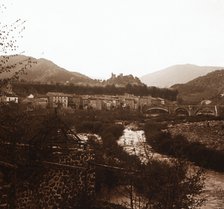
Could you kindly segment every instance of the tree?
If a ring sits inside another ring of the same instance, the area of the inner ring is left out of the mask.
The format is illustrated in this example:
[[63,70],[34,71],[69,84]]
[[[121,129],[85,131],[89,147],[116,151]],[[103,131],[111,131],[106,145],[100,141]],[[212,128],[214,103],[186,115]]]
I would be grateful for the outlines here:
[[185,162],[177,159],[173,159],[169,161],[158,161],[152,160],[145,165],[140,172],[136,182],[135,182],[138,193],[142,194],[144,198],[144,209],[165,209],[181,209],[179,208],[189,209],[196,208],[202,204],[204,200],[198,196],[201,194],[204,183],[203,178],[203,171],[195,167],[191,167]]
[[[26,69],[30,68],[32,66],[33,62],[30,57],[26,58],[22,60],[17,57],[23,53],[24,52],[19,52],[19,49],[18,40],[22,38],[22,33],[25,29],[25,21],[19,19],[10,24],[4,23],[0,21],[0,94],[1,92],[3,87],[9,83],[10,82],[18,79],[21,73],[25,73]],[[3,3],[1,6],[0,4],[0,13],[4,13],[7,8]]]
[[[8,93],[12,93],[12,89],[8,88],[10,83],[14,81],[19,79],[19,75],[25,72],[26,69],[31,67],[32,63],[31,58],[27,58],[20,60],[18,55],[23,54],[18,52],[19,48],[18,40],[22,37],[22,33],[25,28],[24,24],[25,22],[19,19],[10,24],[2,22],[2,18],[0,16],[0,101],[1,103],[1,96]],[[24,120],[24,116],[20,110],[17,104],[13,104],[5,105],[0,103],[0,136],[0,143],[4,144],[4,140],[9,140],[14,145],[18,140],[24,134],[26,130],[21,127],[27,127],[22,125],[26,120]],[[10,190],[10,203],[12,208],[15,208],[16,190],[16,170],[14,170],[12,174],[9,175],[9,179],[12,175],[12,182]],[[16,155],[15,147],[16,146],[12,146],[8,151],[4,150],[7,154],[1,157],[11,158],[14,163]],[[0,13],[3,14],[7,8],[4,4],[0,4]],[[2,169],[4,172],[4,166]],[[1,184],[5,184],[2,181]]]

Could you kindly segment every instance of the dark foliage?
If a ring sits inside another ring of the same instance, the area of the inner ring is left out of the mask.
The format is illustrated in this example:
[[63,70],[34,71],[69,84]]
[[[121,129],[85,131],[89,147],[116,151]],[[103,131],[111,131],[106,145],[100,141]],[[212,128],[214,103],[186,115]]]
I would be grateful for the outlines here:
[[80,122],[79,124],[77,124],[76,129],[78,132],[89,133],[87,132],[99,134],[102,130],[103,128],[103,124],[99,121],[84,121]]
[[[152,208],[155,209],[162,209],[167,208],[171,209],[188,208],[193,208],[200,205],[203,201],[194,197],[201,193],[203,186],[203,178],[201,169],[193,171],[193,174],[187,174],[188,165],[182,161],[176,160],[165,161],[151,160],[150,162],[142,166],[141,172],[139,173],[135,179],[135,187],[138,193],[142,194],[145,198],[145,208],[148,209]],[[144,179],[144,181],[141,180]]]
[[88,207],[84,209],[127,209],[126,207],[119,205],[111,203],[105,202],[101,202],[97,201],[92,207],[88,208]]

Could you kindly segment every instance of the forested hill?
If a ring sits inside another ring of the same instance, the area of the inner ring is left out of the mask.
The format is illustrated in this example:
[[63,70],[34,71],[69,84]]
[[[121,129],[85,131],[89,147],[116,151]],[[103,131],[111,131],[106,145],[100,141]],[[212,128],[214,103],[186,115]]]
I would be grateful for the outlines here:
[[44,95],[48,92],[60,92],[72,94],[85,95],[95,95],[93,94],[101,95],[99,94],[106,95],[122,95],[126,93],[132,94],[138,96],[147,96],[149,95],[153,97],[158,97],[173,101],[175,101],[178,93],[177,90],[167,89],[166,88],[148,87],[145,85],[131,85],[129,84],[124,87],[116,87],[115,85],[99,86],[79,86],[71,85],[49,84],[44,84],[24,83],[14,83],[13,86],[13,90],[17,95],[22,96],[27,96],[30,94],[37,94]]
[[71,72],[57,65],[51,61],[43,58],[37,59],[32,57],[21,55],[17,55],[15,56],[0,56],[0,61],[1,61],[6,64],[3,67],[11,66],[10,70],[0,74],[0,79],[11,77],[15,72],[19,72],[22,68],[24,72],[19,75],[19,79],[28,82],[51,83],[70,83],[82,85],[89,84],[94,84],[95,82],[96,81],[80,73],[76,72]]
[[179,95],[183,100],[184,102],[193,103],[197,103],[203,100],[208,99],[216,102],[217,103],[223,102],[224,86],[224,70],[219,70],[212,72],[207,74],[207,75],[199,77],[185,84],[181,84],[175,85],[172,88],[176,89],[179,93]]

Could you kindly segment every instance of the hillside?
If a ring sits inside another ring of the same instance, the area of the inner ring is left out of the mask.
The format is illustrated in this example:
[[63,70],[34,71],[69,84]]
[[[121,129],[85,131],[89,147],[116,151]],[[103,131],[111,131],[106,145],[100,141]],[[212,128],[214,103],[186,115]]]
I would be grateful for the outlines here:
[[[20,71],[18,70],[24,67],[25,67],[25,73],[20,75],[20,80],[21,80],[44,83],[63,83],[84,84],[90,84],[95,83],[95,81],[84,75],[76,72],[71,72],[62,68],[58,66],[52,62],[46,59],[40,58],[42,59],[37,59],[30,57],[20,55],[18,56],[10,56],[8,59],[7,66],[17,64],[13,67],[13,71],[11,72],[4,73],[0,74],[0,79],[2,78],[9,77],[11,76],[13,72]],[[0,59],[2,60],[2,56]]]
[[50,83],[54,84],[56,83],[67,84],[84,85],[99,86],[114,85],[118,87],[124,87],[128,84],[135,85],[144,85],[138,78],[131,75],[125,75],[121,74],[117,76],[114,73],[109,79],[101,81],[92,79],[80,73],[76,72],[72,72],[58,66],[51,61],[43,58],[37,59],[21,55],[17,56],[9,56],[5,58],[2,56],[0,56],[0,64],[3,60],[3,67],[9,66],[13,66],[13,69],[8,72],[0,73],[0,79],[6,78],[10,77],[23,68],[25,72],[19,75],[19,80],[24,81],[39,83],[46,84],[46,83],[50,84]]
[[188,64],[184,64],[186,65],[175,65],[159,71],[152,73],[146,75],[141,77],[140,80],[144,83],[149,86],[155,86],[164,88],[165,87],[169,87],[175,84],[181,84],[186,83],[200,76],[206,75],[208,73],[216,70],[221,69],[221,67],[207,66],[200,66]]
[[185,84],[178,84],[171,87],[179,91],[179,95],[183,100],[184,102],[191,103],[197,103],[203,100],[208,99],[209,99],[216,103],[220,103],[224,101],[224,74],[224,70],[219,70],[212,72],[207,74],[207,75],[199,77]]

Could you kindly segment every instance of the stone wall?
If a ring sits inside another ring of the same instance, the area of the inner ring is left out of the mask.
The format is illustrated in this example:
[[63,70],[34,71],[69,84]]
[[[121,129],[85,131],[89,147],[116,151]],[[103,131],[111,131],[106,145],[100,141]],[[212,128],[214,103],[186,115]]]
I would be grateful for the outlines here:
[[[48,209],[59,208],[63,209],[70,208],[74,208],[77,203],[82,200],[90,200],[95,195],[95,170],[92,163],[94,160],[94,155],[92,150],[88,147],[84,147],[83,146],[78,146],[67,149],[53,148],[47,150],[48,155],[46,156],[44,160],[30,167],[24,167],[24,170],[18,170],[17,173],[15,205],[19,209],[40,209],[44,208]],[[27,174],[23,176],[23,172]],[[21,161],[21,154],[19,158]],[[8,200],[8,206],[10,203]],[[1,189],[0,194],[1,196]]]
[[8,200],[10,189],[10,185],[5,183],[3,185],[3,181],[1,181],[0,186],[0,209],[8,209],[9,207],[8,208],[9,204],[9,198]]

